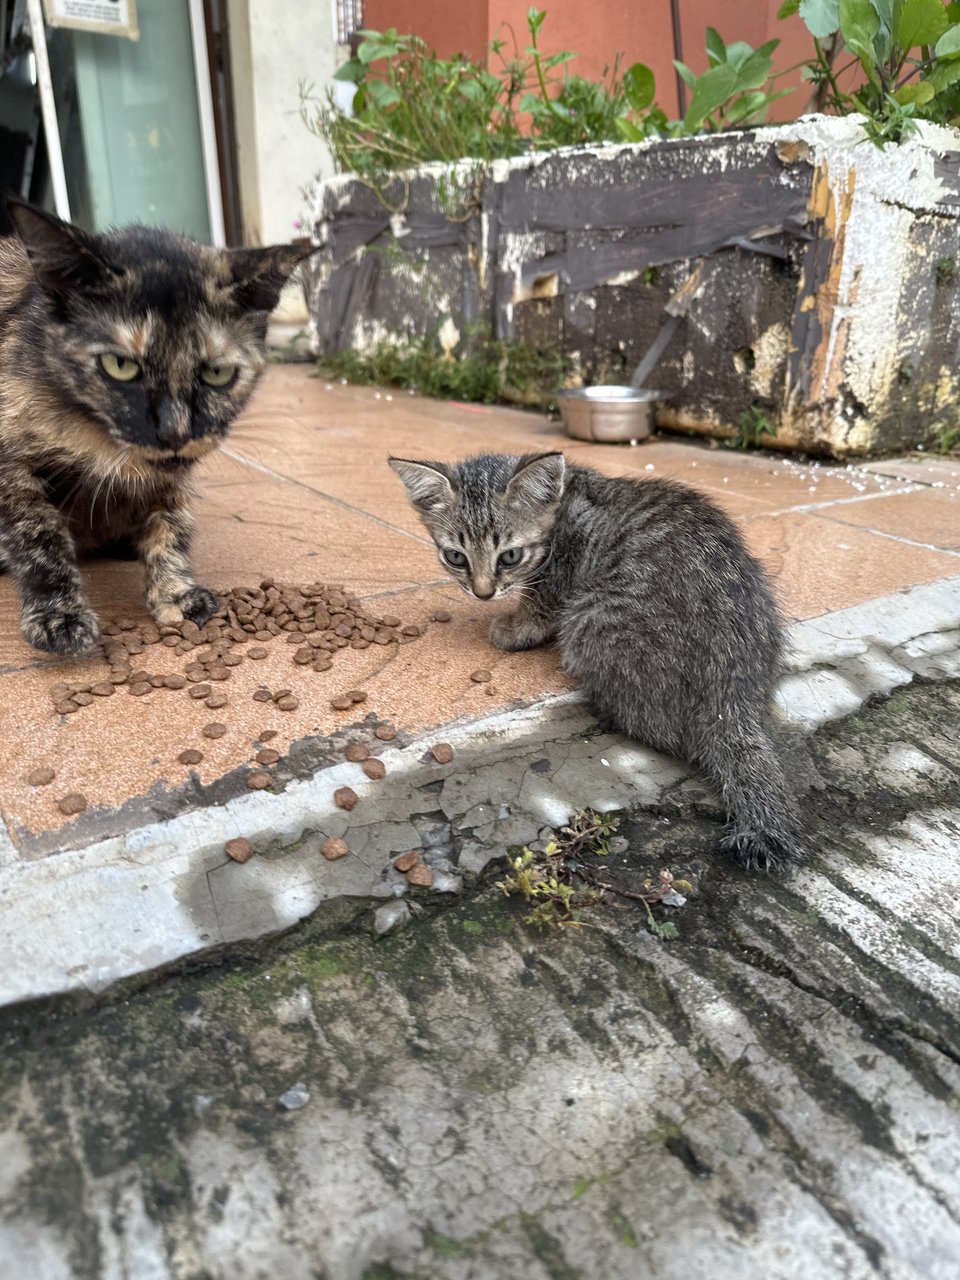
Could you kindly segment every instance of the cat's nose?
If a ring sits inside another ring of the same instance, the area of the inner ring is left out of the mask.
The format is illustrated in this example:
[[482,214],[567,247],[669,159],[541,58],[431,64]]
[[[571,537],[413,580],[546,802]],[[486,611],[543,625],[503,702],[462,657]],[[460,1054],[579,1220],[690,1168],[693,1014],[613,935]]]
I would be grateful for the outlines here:
[[190,435],[190,422],[189,407],[184,403],[166,395],[161,401],[156,412],[156,436],[158,444],[164,448],[176,449],[186,443]]
[[492,583],[482,582],[474,582],[472,586],[473,593],[475,597],[481,600],[488,600],[493,598],[495,594],[495,587]]

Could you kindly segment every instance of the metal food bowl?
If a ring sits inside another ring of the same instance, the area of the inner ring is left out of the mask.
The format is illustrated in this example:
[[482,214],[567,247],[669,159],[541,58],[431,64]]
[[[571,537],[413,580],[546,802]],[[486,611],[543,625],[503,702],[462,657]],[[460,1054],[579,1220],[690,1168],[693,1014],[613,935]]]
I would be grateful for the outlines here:
[[654,426],[653,408],[656,401],[665,398],[661,392],[624,385],[616,386],[599,386],[559,392],[558,401],[567,434],[577,439],[596,442],[617,442],[638,441],[648,438],[652,433]]

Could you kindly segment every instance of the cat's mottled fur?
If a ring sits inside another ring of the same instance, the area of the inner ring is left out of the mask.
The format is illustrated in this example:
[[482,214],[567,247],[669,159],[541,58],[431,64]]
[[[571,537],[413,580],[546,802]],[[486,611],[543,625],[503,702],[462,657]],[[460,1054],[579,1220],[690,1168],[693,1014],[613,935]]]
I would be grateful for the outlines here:
[[195,461],[217,448],[263,371],[267,319],[291,270],[312,250],[304,244],[222,251],[166,231],[137,226],[96,236],[15,200],[6,204],[18,235],[0,239],[0,567],[11,574],[21,595],[23,635],[37,648],[63,654],[86,652],[99,641],[98,621],[85,598],[76,555],[114,543],[133,545],[145,564],[147,605],[157,622],[193,621],[202,625],[218,607],[214,593],[196,583],[190,567],[190,472]]
[[523,650],[557,638],[564,666],[608,723],[643,743],[693,762],[720,784],[730,820],[721,847],[747,868],[780,868],[799,852],[798,817],[769,730],[769,706],[781,663],[782,628],[762,567],[748,552],[733,523],[703,495],[669,480],[614,479],[566,462],[561,453],[523,456],[479,456],[455,465],[391,458],[440,554],[441,562],[465,590],[484,600],[514,594],[517,610],[494,620],[489,638],[501,650]]

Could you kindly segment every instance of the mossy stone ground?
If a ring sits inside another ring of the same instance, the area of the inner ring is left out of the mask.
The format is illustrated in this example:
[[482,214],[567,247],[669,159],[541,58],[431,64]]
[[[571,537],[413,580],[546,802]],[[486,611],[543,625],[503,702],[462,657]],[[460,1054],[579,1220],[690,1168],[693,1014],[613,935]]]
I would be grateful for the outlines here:
[[[535,932],[523,923],[524,906],[487,884],[376,942],[355,918],[325,935],[309,928],[222,958],[219,966],[184,969],[86,1005],[33,1006],[8,1012],[0,1025],[0,1271],[39,1280],[221,1280],[500,1280],[634,1280],[638,1277],[946,1277],[960,1251],[960,952],[953,905],[960,887],[960,686],[918,684],[819,733],[811,744],[810,861],[789,879],[745,877],[711,856],[716,823],[691,800],[627,818],[621,873],[643,877],[664,865],[695,880],[699,892],[673,914],[681,937],[660,943],[627,900],[590,911],[584,929]],[[310,1100],[290,1111],[278,1100],[301,1083]]]

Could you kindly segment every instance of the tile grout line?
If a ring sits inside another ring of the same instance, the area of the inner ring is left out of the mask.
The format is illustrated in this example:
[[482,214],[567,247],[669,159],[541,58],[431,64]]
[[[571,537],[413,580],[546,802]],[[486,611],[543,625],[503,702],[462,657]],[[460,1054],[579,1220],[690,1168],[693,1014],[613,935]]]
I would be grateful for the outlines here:
[[291,484],[313,494],[321,499],[349,512],[370,520],[391,531],[415,541],[422,545],[433,546],[430,540],[409,532],[373,514],[324,492],[302,481],[286,476],[262,463],[257,462],[223,445],[220,452],[241,464],[282,482]]
[[843,521],[826,515],[825,519],[839,527],[851,530],[858,530],[908,546],[948,555],[960,559],[960,551],[932,544],[926,543],[900,535],[890,533],[867,526],[849,524]]
[[[830,500],[818,503],[801,504],[793,507],[778,509],[752,515],[737,517],[743,520],[749,520],[778,517],[793,514],[814,513],[838,506],[850,505],[875,499],[895,497],[908,495],[920,491],[919,487],[912,486],[895,492],[880,492]],[[744,494],[739,496],[748,497]]]

